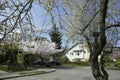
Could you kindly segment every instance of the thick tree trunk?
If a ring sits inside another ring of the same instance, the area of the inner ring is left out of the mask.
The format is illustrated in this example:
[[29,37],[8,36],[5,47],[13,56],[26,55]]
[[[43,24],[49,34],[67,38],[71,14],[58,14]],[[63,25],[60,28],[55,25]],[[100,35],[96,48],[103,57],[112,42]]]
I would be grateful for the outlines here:
[[92,52],[90,56],[91,65],[92,71],[92,73],[95,79],[98,80],[108,80],[108,75],[104,68],[104,62],[103,58],[104,56],[101,57],[101,60],[100,65],[98,61],[98,56],[101,55],[101,54],[106,43],[105,27],[105,22],[107,11],[108,1],[110,0],[100,0],[100,32],[95,32],[93,33],[94,41]]
[[[93,75],[96,80],[108,80],[108,76],[109,77],[105,69],[104,68],[104,64],[105,62],[103,58],[104,58],[104,54],[102,54],[102,56],[101,54],[106,43],[106,38],[104,34],[102,33],[100,34],[99,32],[95,32],[93,33],[94,39],[94,43],[92,47],[93,47],[90,57],[91,66],[92,70],[92,73]],[[100,55],[101,55],[101,58],[99,63],[98,59],[98,56]]]
[[101,57],[100,61],[101,69],[102,72],[104,76],[104,80],[108,80],[109,75],[108,74],[104,67],[105,60],[104,59],[105,54],[102,54]]
[[104,80],[104,78],[100,71],[99,67],[98,58],[94,59],[93,59],[91,64],[92,72],[93,75],[96,80]]
[[[105,30],[105,26],[106,22],[105,21],[108,7],[108,4],[109,0],[100,0],[100,35],[99,48],[99,52],[103,51],[103,49],[106,43],[106,39]],[[108,76],[109,77],[107,72],[104,68],[104,64],[105,62],[103,58],[104,58],[104,52],[101,56],[100,64],[101,66],[101,71],[103,75],[104,79],[104,80],[108,80]]]
[[98,56],[101,54],[97,52],[100,50],[98,50],[99,48],[99,41],[98,40],[99,36],[99,32],[94,32],[93,34],[94,38],[94,42],[92,52],[90,57],[91,59],[90,58],[91,64],[92,73],[95,79],[98,80],[104,80],[104,78],[101,72],[99,66],[100,68],[98,60]]

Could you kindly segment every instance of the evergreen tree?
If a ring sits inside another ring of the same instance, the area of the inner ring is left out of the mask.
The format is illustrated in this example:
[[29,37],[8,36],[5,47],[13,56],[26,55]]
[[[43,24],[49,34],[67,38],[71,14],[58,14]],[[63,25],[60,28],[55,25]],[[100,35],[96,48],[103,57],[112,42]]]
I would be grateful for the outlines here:
[[55,43],[56,43],[57,47],[56,45],[56,49],[61,49],[61,47],[62,41],[61,43],[62,39],[62,36],[59,30],[56,26],[56,24],[55,23],[53,27],[52,28],[52,29],[49,34],[51,38],[51,41]]

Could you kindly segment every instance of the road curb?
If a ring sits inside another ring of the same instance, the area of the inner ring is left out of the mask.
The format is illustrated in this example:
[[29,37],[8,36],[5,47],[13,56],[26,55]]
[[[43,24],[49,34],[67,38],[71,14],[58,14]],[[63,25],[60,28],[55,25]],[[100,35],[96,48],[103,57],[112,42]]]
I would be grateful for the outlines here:
[[0,78],[0,80],[7,79],[15,78],[28,76],[36,75],[49,73],[54,72],[57,70],[55,69],[51,69],[50,71],[42,72],[42,73],[30,74],[22,75],[12,76],[4,77]]

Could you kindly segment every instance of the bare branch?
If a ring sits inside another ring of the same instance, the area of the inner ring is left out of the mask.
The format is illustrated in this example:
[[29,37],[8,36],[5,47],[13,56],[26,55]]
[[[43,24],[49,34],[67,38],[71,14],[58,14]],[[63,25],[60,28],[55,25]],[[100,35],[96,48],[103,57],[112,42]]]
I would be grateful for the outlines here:
[[[3,37],[2,37],[1,42],[6,37],[6,35],[13,31],[18,25],[19,22],[18,21],[20,20],[21,16],[26,11],[26,13],[24,15],[22,19],[23,21],[24,17],[27,15],[31,7],[32,7],[32,2],[33,2],[33,0],[30,0],[23,7],[20,12],[18,7],[14,10],[14,12],[12,13],[7,18],[3,20],[2,23],[7,23],[7,21],[9,21],[11,16],[18,10],[19,12],[18,16],[17,17],[16,21],[14,23],[11,29],[8,31],[4,33]],[[4,29],[7,30],[7,27]],[[28,8],[26,9],[26,7]],[[27,7],[28,6],[28,7]],[[11,22],[11,21],[10,21]]]
[[114,24],[106,27],[105,30],[106,30],[113,27],[120,27],[120,23],[116,24]]
[[85,31],[86,29],[91,23],[97,15],[99,13],[99,9],[97,12],[96,10],[96,14],[95,12],[92,17],[88,23],[81,31]]

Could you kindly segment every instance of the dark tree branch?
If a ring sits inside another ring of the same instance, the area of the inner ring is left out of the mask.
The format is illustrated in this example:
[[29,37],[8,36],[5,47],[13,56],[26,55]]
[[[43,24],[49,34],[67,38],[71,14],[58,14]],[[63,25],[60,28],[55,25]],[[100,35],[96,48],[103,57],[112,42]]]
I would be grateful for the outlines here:
[[[8,34],[14,30],[18,25],[17,25],[20,18],[21,18],[22,12],[23,14],[25,9],[26,11],[26,13],[23,18],[26,16],[32,6],[32,4],[33,0],[29,0],[23,7],[21,11],[20,11],[16,20],[14,24],[13,25],[12,29],[4,33],[3,37],[1,38],[3,39],[0,39],[1,42],[6,36]],[[11,15],[12,16],[18,9],[18,8],[9,16],[7,16],[9,17],[4,20],[3,21],[3,22],[7,22]],[[26,10],[26,8],[29,4],[29,6]]]
[[82,30],[83,31],[87,30],[86,29],[91,23],[92,22],[99,12],[99,11],[100,10],[96,11],[95,15],[94,13],[93,15],[89,22],[87,24]]
[[114,24],[106,27],[105,29],[107,30],[107,29],[115,27],[120,27],[120,23],[116,24]]

